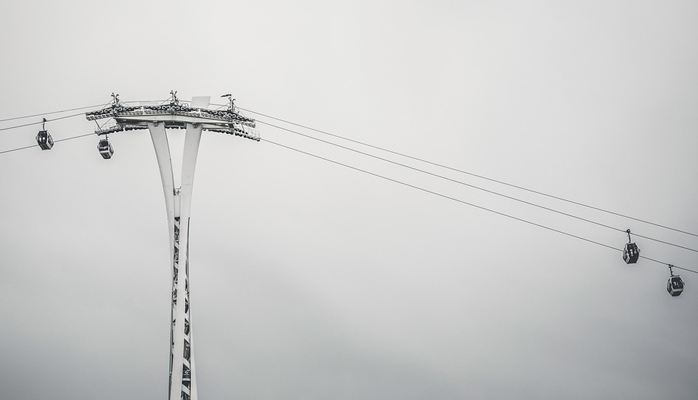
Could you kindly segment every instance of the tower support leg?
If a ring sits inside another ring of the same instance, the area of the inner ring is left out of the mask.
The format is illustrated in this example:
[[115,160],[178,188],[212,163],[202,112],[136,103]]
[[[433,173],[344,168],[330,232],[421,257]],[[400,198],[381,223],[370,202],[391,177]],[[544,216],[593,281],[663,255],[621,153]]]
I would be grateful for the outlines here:
[[203,127],[196,124],[187,124],[182,164],[181,187],[175,186],[170,149],[164,124],[147,123],[155,150],[161,176],[166,205],[170,243],[172,291],[169,380],[168,400],[197,400],[197,395],[193,351],[193,339],[190,300],[189,269],[189,238],[191,203],[195,165]]

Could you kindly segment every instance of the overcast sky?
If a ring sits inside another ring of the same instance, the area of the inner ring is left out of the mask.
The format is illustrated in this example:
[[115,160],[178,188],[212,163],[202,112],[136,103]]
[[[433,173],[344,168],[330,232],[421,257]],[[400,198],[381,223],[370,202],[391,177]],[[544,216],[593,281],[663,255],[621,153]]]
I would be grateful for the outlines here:
[[[193,325],[200,400],[343,399],[694,399],[698,397],[698,275],[680,270],[687,290],[675,299],[666,292],[667,266],[644,259],[626,266],[620,251],[628,235],[314,141],[262,123],[282,124],[254,111],[455,168],[698,234],[698,45],[698,4],[694,1],[296,1],[108,1],[3,1],[0,7],[0,119],[108,103],[113,91],[124,101],[165,100],[173,89],[183,99],[232,93],[248,117],[257,118],[261,142],[207,132],[202,139],[194,186],[190,251]],[[98,155],[96,135],[56,143],[51,152],[35,148],[0,154],[0,398],[25,400],[166,399],[167,393],[170,281],[167,221],[155,154],[147,130],[110,135],[116,154],[107,162]],[[697,237],[557,201],[284,124],[291,129],[353,147],[456,180],[664,241],[698,250]],[[444,195],[611,246],[606,248],[274,145],[265,139]],[[698,253],[634,236],[645,257],[698,270]],[[55,140],[94,132],[94,124],[79,116],[46,124]],[[0,131],[0,151],[32,145],[40,125]],[[39,117],[0,122],[0,128],[40,121]],[[184,132],[169,132],[175,149]],[[79,112],[45,115],[50,119]]]

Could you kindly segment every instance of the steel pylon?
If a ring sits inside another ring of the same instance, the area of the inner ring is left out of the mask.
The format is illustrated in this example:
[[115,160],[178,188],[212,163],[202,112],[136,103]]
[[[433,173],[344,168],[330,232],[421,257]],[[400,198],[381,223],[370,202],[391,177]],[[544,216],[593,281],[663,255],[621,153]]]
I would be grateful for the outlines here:
[[[254,120],[242,116],[236,112],[232,98],[227,110],[208,110],[210,97],[194,97],[190,105],[178,102],[176,92],[172,92],[173,99],[166,104],[129,106],[121,104],[116,94],[110,107],[85,114],[88,120],[111,118],[116,122],[110,128],[98,127],[97,134],[102,135],[122,131],[148,129],[154,146],[165,198],[170,246],[172,293],[170,327],[169,385],[168,400],[198,400],[195,370],[190,293],[189,266],[189,234],[192,192],[195,168],[199,146],[203,130],[230,134],[260,141],[259,137],[251,128],[255,127]],[[180,186],[176,186],[173,172],[172,159],[167,133],[167,128],[186,129],[182,164],[182,170]]]

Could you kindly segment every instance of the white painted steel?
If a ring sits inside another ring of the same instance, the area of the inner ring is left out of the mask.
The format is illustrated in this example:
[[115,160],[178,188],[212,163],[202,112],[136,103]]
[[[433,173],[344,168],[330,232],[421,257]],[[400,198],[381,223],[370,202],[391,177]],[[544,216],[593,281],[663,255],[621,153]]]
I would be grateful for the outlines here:
[[[172,264],[172,310],[169,400],[182,400],[182,393],[189,395],[191,400],[197,400],[196,380],[193,358],[193,333],[191,317],[191,303],[189,293],[189,227],[195,165],[202,132],[202,124],[187,124],[182,165],[181,188],[175,188],[170,151],[164,124],[150,122],[148,125],[155,150],[161,175],[166,204],[170,241],[170,252]],[[185,340],[189,342],[189,361],[184,357]],[[183,375],[185,368],[189,368],[191,378],[185,379]],[[189,331],[184,331],[188,321]]]
[[[169,223],[168,228],[170,235],[170,244],[174,242],[173,232],[174,220],[174,193],[175,189],[170,150],[165,128],[163,123],[151,123],[147,125],[150,132],[154,147],[159,168],[162,183],[166,206],[167,218]],[[172,253],[170,259],[174,258]],[[171,246],[171,253],[173,251]]]

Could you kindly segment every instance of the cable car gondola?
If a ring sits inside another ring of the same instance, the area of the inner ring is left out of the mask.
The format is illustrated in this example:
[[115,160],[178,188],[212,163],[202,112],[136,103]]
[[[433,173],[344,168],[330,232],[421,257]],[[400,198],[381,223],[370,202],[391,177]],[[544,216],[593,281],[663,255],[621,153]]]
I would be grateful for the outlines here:
[[629,242],[625,246],[623,252],[623,259],[627,264],[636,263],[639,257],[640,250],[636,244],[631,242],[630,233],[630,228],[627,231]]
[[678,275],[674,275],[672,269],[673,265],[669,265],[670,272],[671,276],[667,282],[667,290],[670,295],[675,297],[680,295],[683,291],[685,283],[682,278]]
[[53,146],[54,142],[51,136],[45,128],[46,119],[44,117],[42,125],[42,130],[37,133],[36,139],[37,143],[42,150],[50,150]]
[[111,144],[108,140],[107,138],[100,140],[97,147],[100,154],[103,158],[104,159],[110,159],[112,156],[114,152],[113,148]]

